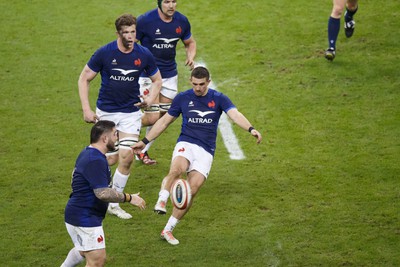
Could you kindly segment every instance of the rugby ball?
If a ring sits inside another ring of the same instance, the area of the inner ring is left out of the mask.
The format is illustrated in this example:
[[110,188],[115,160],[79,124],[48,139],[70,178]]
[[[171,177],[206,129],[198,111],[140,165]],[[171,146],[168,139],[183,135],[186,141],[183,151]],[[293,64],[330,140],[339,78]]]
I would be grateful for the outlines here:
[[189,183],[184,179],[179,179],[174,182],[174,183],[171,188],[170,193],[170,197],[173,204],[177,209],[185,209],[189,204],[191,200],[191,189]]

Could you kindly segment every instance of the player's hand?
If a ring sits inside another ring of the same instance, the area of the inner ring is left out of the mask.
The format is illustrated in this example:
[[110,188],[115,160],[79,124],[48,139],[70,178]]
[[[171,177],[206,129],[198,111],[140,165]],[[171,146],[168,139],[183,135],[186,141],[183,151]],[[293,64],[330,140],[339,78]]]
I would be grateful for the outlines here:
[[150,105],[149,100],[148,102],[148,97],[143,95],[139,95],[140,100],[141,102],[136,103],[133,105],[139,108],[144,108],[142,109],[149,107]]
[[141,141],[138,142],[132,146],[131,147],[133,153],[137,155],[139,155],[144,148],[145,148],[145,144]]
[[191,70],[195,69],[194,68],[195,63],[194,60],[188,59],[186,59],[185,64],[186,67],[187,65],[190,69]]
[[257,144],[258,144],[262,141],[262,137],[260,133],[255,129],[254,129],[251,131],[251,135],[255,137],[256,139],[257,137]]
[[96,123],[99,119],[97,115],[91,110],[88,110],[83,112],[84,121],[88,123]]
[[144,210],[146,207],[146,203],[144,199],[139,196],[141,194],[139,193],[135,194],[131,194],[131,199],[130,203],[133,205],[138,207],[139,209]]
[[139,108],[144,109],[150,106],[149,105],[147,102],[143,101],[144,102],[139,102],[134,104],[134,106],[138,107]]

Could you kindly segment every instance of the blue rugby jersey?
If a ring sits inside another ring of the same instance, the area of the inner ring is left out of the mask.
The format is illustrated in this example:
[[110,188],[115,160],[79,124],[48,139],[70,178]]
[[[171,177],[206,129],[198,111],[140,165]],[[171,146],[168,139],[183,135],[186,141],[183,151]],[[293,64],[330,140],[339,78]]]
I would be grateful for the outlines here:
[[158,9],[154,9],[138,17],[137,24],[137,31],[136,38],[141,44],[149,49],[154,56],[158,67],[163,78],[169,78],[177,75],[177,65],[175,60],[176,54],[176,47],[179,40],[188,40],[191,36],[191,26],[186,16],[176,11],[171,22],[168,23],[161,20],[158,13]]
[[144,70],[152,77],[158,70],[153,56],[147,48],[135,43],[133,51],[127,54],[120,51],[117,45],[117,41],[113,41],[98,49],[93,55],[87,64],[92,71],[101,73],[101,85],[97,101],[96,106],[103,111],[114,113],[115,112],[131,113],[140,110],[133,104],[140,102],[139,94],[140,95],[138,79]]
[[198,145],[202,147],[212,155],[214,155],[216,147],[217,130],[220,117],[223,112],[227,112],[231,109],[236,107],[227,96],[213,89],[209,89],[207,94],[204,96],[196,96],[192,89],[179,93],[174,99],[168,112],[169,115],[177,117],[182,113],[182,120],[181,133],[177,141],[184,141]]
[[89,146],[84,149],[77,158],[72,176],[72,192],[65,209],[65,222],[75,226],[88,227],[92,227],[101,226],[108,207],[108,202],[104,202],[97,198],[92,190],[99,188],[110,187],[111,179],[111,172],[105,155],[95,148]]

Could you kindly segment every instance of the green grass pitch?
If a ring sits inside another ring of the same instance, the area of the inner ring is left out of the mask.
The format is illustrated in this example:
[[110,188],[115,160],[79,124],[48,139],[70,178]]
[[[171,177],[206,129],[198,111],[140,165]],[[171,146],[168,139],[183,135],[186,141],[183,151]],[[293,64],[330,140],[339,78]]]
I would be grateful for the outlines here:
[[[197,60],[206,62],[218,89],[230,96],[233,101],[264,135],[263,143],[257,146],[248,133],[233,125],[234,131],[246,156],[245,160],[231,160],[220,136],[212,170],[208,180],[196,199],[192,209],[173,232],[182,243],[175,248],[160,240],[159,234],[169,216],[156,216],[152,211],[162,179],[168,170],[172,151],[180,125],[179,120],[157,140],[151,151],[159,162],[158,166],[148,167],[135,162],[126,192],[140,192],[148,204],[148,209],[142,212],[127,206],[135,218],[125,221],[109,216],[104,221],[107,244],[107,266],[400,266],[400,71],[400,1],[360,1],[360,8],[355,17],[357,23],[354,36],[347,40],[342,29],[337,44],[337,57],[332,63],[324,59],[323,52],[327,47],[327,22],[332,6],[331,1],[254,1],[220,0],[215,1],[178,1],[178,10],[189,17],[198,46]],[[78,75],[95,49],[115,38],[114,21],[121,13],[140,14],[156,6],[156,1],[35,1],[22,0],[0,2],[0,123],[0,266],[60,266],[72,244],[64,226],[63,211],[70,192],[70,177],[76,156],[88,142],[90,125],[83,122],[77,88]],[[177,57],[180,73],[179,90],[189,89],[189,71],[184,65],[184,50],[181,43]],[[91,86],[91,100],[94,105],[99,85],[99,76]]]

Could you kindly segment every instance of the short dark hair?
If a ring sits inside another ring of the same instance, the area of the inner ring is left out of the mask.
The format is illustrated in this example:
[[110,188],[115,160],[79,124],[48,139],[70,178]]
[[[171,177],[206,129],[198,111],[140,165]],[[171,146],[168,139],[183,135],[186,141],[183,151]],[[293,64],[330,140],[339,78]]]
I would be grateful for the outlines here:
[[105,133],[111,132],[115,126],[115,123],[111,121],[106,120],[102,120],[100,121],[99,121],[92,127],[90,137],[90,142],[91,144],[95,143],[99,141],[101,136]]
[[117,32],[120,32],[123,26],[129,26],[136,25],[137,23],[136,17],[130,14],[124,14],[122,15],[116,19],[115,24],[115,25]]
[[191,73],[191,77],[193,77],[199,79],[206,78],[207,81],[210,80],[210,74],[207,68],[200,66],[198,66],[193,69]]

